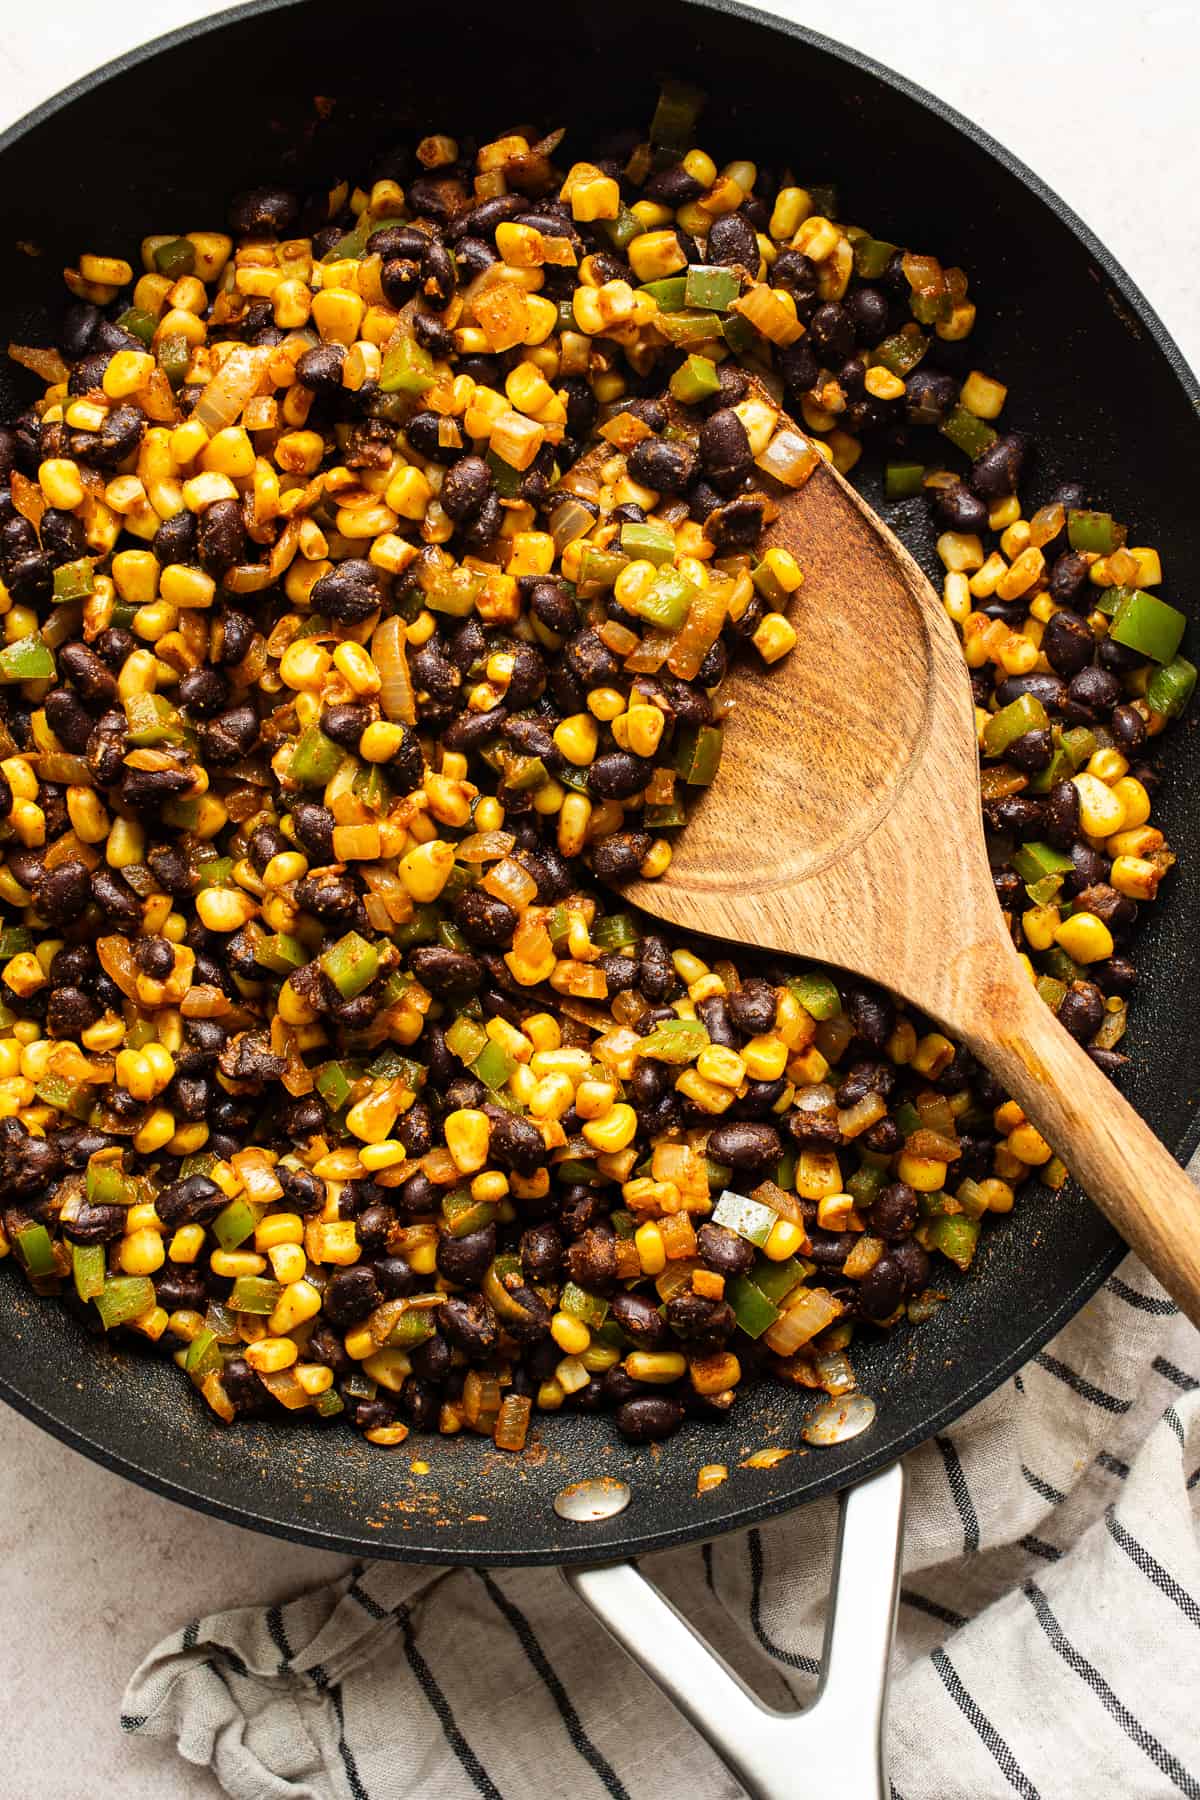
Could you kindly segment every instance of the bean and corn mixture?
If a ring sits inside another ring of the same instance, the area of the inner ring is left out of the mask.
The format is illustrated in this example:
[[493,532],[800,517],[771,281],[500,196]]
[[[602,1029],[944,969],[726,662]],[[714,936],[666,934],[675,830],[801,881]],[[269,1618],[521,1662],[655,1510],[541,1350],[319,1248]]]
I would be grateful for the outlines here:
[[235,201],[228,229],[146,237],[137,267],[105,249],[80,256],[57,349],[9,347],[46,390],[0,437],[0,988],[0,1250],[97,1328],[169,1353],[220,1420],[273,1407],[348,1420],[381,1446],[419,1430],[480,1432],[519,1452],[536,1413],[607,1408],[633,1441],[666,1437],[691,1413],[721,1417],[756,1372],[836,1395],[853,1388],[852,1333],[926,1316],[1031,1170],[1058,1186],[1067,1172],[1035,1129],[961,1048],[885,994],[823,970],[694,948],[625,910],[610,884],[665,872],[689,796],[718,774],[729,659],[785,657],[816,596],[788,553],[755,549],[780,493],[805,481],[821,455],[848,472],[871,439],[884,451],[889,499],[928,495],[940,525],[945,601],[972,671],[996,889],[1040,994],[1106,1071],[1121,1064],[1133,925],[1174,858],[1151,818],[1150,740],[1188,703],[1196,672],[1178,653],[1184,617],[1158,597],[1159,558],[1073,484],[1028,507],[1020,494],[1028,440],[997,427],[1006,388],[963,358],[975,314],[964,273],[840,222],[835,195],[741,160],[721,168],[694,144],[698,97],[668,85],[650,130],[575,161],[527,130],[478,145],[438,135],[391,156],[368,183],[307,197],[263,187]]

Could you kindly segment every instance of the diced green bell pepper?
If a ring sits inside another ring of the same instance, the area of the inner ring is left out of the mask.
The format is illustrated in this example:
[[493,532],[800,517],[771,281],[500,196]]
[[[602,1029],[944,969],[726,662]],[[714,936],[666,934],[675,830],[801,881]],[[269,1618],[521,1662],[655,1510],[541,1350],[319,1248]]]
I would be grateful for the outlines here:
[[153,314],[142,308],[131,306],[120,314],[116,322],[121,329],[138,338],[147,350],[151,347],[156,327],[156,320]]
[[378,975],[379,959],[377,948],[352,930],[323,953],[319,959],[321,968],[343,999],[351,1000],[363,991]]
[[630,559],[620,553],[588,545],[584,547],[580,557],[578,577],[578,588],[592,590],[611,587]]
[[787,985],[802,1007],[816,1020],[823,1021],[840,1016],[841,1002],[837,988],[831,977],[822,972],[813,970],[805,972],[789,980]]
[[1035,984],[1038,995],[1051,1010],[1057,1013],[1065,998],[1068,990],[1064,983],[1048,975],[1039,975]]
[[1196,666],[1182,656],[1177,657],[1155,670],[1148,684],[1146,699],[1153,711],[1167,718],[1174,718],[1180,715],[1188,705],[1196,685],[1197,673]]
[[716,366],[709,358],[695,354],[689,354],[684,361],[673,373],[668,384],[670,395],[681,404],[688,406],[698,406],[720,391],[720,382]]
[[723,312],[728,310],[739,296],[741,285],[739,277],[731,268],[720,265],[690,265],[685,278],[685,306]]
[[225,1250],[233,1250],[242,1244],[255,1230],[262,1210],[242,1197],[235,1197],[214,1217],[210,1228],[220,1247]]
[[57,1269],[53,1243],[47,1228],[38,1222],[15,1233],[15,1247],[20,1261],[31,1278],[53,1275]]
[[405,335],[386,350],[380,369],[379,386],[383,393],[403,393],[419,397],[434,386],[437,380],[431,353],[411,336]]
[[193,274],[195,269],[195,246],[186,238],[180,237],[155,247],[153,258],[157,272],[170,278],[173,282]]
[[438,917],[437,909],[430,903],[418,903],[414,908],[412,918],[392,929],[392,940],[400,950],[410,948],[414,945],[432,941],[436,936]]
[[900,332],[884,339],[876,348],[873,354],[873,361],[881,365],[898,378],[905,379],[920,363],[928,348],[928,339],[919,332]]
[[0,651],[0,682],[11,683],[54,678],[56,673],[55,659],[49,647],[40,636],[33,634],[7,644]]
[[988,719],[983,735],[984,754],[990,757],[1001,757],[1013,743],[1030,731],[1047,729],[1049,721],[1044,705],[1032,694],[1024,693]]
[[97,1162],[93,1160],[87,1166],[85,1185],[86,1199],[95,1204],[130,1206],[138,1199],[138,1186],[116,1162]]
[[33,934],[28,928],[16,926],[3,929],[0,933],[0,962],[7,962],[17,955],[28,953],[33,950],[34,942]]
[[569,1279],[562,1287],[559,1300],[560,1310],[574,1316],[594,1330],[603,1324],[608,1312],[608,1302],[599,1295],[591,1293]]
[[290,779],[303,786],[325,786],[340,767],[344,753],[341,747],[323,733],[318,726],[312,725],[305,729],[296,743],[288,772]]
[[103,1244],[85,1245],[76,1243],[72,1247],[72,1270],[74,1283],[78,1297],[84,1303],[94,1299],[104,1290],[106,1271],[106,1256]]
[[668,79],[663,81],[650,127],[650,142],[653,146],[683,152],[693,143],[698,120],[707,98],[704,91],[690,84]]
[[749,1338],[756,1339],[762,1336],[780,1316],[779,1310],[748,1276],[739,1276],[731,1283],[727,1284],[725,1295],[740,1328]]
[[681,827],[686,821],[686,812],[680,800],[658,805],[648,805],[643,808],[643,823],[647,829],[656,831]]
[[799,1283],[805,1279],[805,1266],[795,1256],[780,1262],[773,1262],[764,1258],[758,1260],[750,1278],[758,1289],[772,1304],[781,1308],[785,1299]]
[[1011,858],[1013,867],[1025,882],[1035,883],[1048,875],[1060,875],[1073,871],[1074,865],[1069,856],[1040,841],[1032,840],[1020,845]]
[[475,1200],[468,1186],[451,1190],[443,1195],[441,1203],[443,1218],[450,1234],[455,1237],[463,1237],[494,1223],[497,1215],[497,1207],[494,1203]]
[[615,249],[623,255],[631,242],[646,231],[647,227],[642,224],[628,207],[622,203],[616,219],[597,221],[598,225]]
[[141,748],[181,744],[184,740],[184,723],[178,712],[162,694],[146,692],[130,696],[124,703],[130,745]]
[[641,1057],[676,1065],[691,1063],[710,1042],[709,1034],[702,1021],[695,1019],[676,1019],[662,1022],[639,1041],[638,1050]]
[[217,1337],[209,1328],[203,1327],[189,1343],[184,1364],[186,1374],[197,1387],[210,1374],[220,1372],[224,1365]]
[[882,276],[898,247],[884,240],[878,240],[868,236],[863,236],[854,242],[854,263],[856,272],[863,280],[872,281]]
[[184,383],[191,360],[191,347],[186,337],[181,333],[170,333],[160,338],[155,346],[156,361],[173,389],[178,389]]
[[679,729],[674,743],[673,762],[676,771],[688,786],[708,786],[714,781],[720,762],[724,735],[723,728],[718,726],[692,726]]
[[956,405],[947,416],[939,428],[942,435],[974,461],[997,440],[998,434],[986,421],[980,419],[960,405]]
[[[524,474],[494,452],[489,449],[485,459],[492,473],[496,492],[500,499],[515,499],[519,494]],[[564,329],[576,329],[572,314],[571,324]]]
[[94,1090],[86,1084],[72,1082],[58,1074],[47,1074],[38,1081],[35,1090],[37,1097],[57,1110],[84,1122],[90,1117],[94,1098]]
[[1061,742],[1076,770],[1084,766],[1097,749],[1097,740],[1095,732],[1087,726],[1070,727],[1062,733]]
[[306,965],[309,959],[306,951],[298,939],[288,933],[278,933],[261,939],[255,946],[255,961],[271,972],[285,976]]
[[632,915],[624,913],[603,915],[591,928],[592,942],[606,952],[616,952],[633,946],[638,940],[637,928]]
[[642,619],[653,625],[672,630],[678,629],[686,619],[690,606],[698,591],[694,583],[672,566],[664,564],[645,593],[629,603],[629,609]]
[[94,1297],[94,1302],[105,1330],[111,1330],[147,1313],[155,1303],[154,1284],[148,1276],[107,1277],[102,1291]]
[[235,1311],[266,1315],[273,1312],[282,1295],[283,1289],[278,1281],[258,1276],[238,1276],[235,1280],[227,1302],[228,1306]]
[[508,1080],[517,1065],[514,1060],[500,1044],[489,1040],[480,1053],[469,1065],[476,1078],[492,1091],[502,1088]]
[[387,1346],[393,1348],[414,1349],[434,1335],[436,1328],[435,1314],[432,1309],[410,1309],[401,1314],[386,1339]]
[[61,565],[54,572],[53,596],[56,604],[63,604],[89,597],[94,590],[94,561],[87,556]]
[[846,1181],[846,1191],[853,1196],[856,1206],[869,1209],[887,1180],[886,1170],[863,1163]]
[[1068,986],[1085,975],[1085,971],[1060,945],[1052,945],[1049,949],[1041,954],[1040,962],[1044,972]]
[[914,497],[921,494],[926,465],[910,461],[888,463],[885,468],[885,497],[891,501]]
[[315,1077],[316,1089],[329,1108],[336,1113],[347,1103],[354,1082],[359,1078],[359,1071],[352,1065],[337,1061],[331,1061],[321,1066]]
[[936,1217],[929,1226],[928,1235],[930,1247],[939,1251],[963,1270],[969,1266],[974,1256],[980,1230],[980,1220],[961,1214]]
[[[660,313],[675,312],[682,310],[685,304],[686,278],[682,276],[670,276],[645,284],[640,291],[653,298],[657,303]],[[576,329],[572,315],[571,329]]]
[[748,1197],[727,1189],[722,1194],[712,1215],[713,1222],[733,1231],[741,1238],[759,1248],[765,1244],[779,1216],[770,1208]]
[[1125,542],[1126,528],[1117,523],[1109,513],[1082,509],[1071,509],[1067,515],[1068,540],[1072,550],[1082,553],[1092,553],[1103,556],[1109,555]]
[[200,864],[197,873],[198,888],[202,889],[229,885],[232,881],[233,869],[233,859],[229,857],[212,857]]
[[656,329],[676,348],[687,351],[708,343],[720,342],[724,334],[721,315],[710,311],[686,308],[675,312],[658,315],[655,320]]
[[345,1408],[345,1401],[335,1388],[330,1387],[317,1395],[312,1401],[310,1410],[320,1417],[329,1418],[341,1413]]
[[1131,592],[1116,608],[1109,634],[1114,641],[1162,665],[1171,664],[1180,646],[1187,620],[1182,612],[1148,592],[1139,589]]
[[486,1030],[480,1023],[465,1014],[460,1014],[446,1030],[445,1035],[446,1046],[467,1065],[474,1062],[484,1049],[489,1041]]

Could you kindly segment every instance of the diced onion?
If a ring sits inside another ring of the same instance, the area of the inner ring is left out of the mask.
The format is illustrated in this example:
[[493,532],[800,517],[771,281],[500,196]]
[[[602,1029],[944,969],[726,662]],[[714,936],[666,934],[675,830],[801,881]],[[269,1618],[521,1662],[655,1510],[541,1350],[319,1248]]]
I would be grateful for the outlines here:
[[9,358],[50,384],[58,384],[68,381],[70,372],[57,349],[53,347],[28,346],[10,342],[7,351]]
[[247,401],[256,394],[270,351],[266,347],[237,345],[205,386],[197,401],[192,415],[212,434],[236,423]]
[[549,523],[556,550],[561,554],[570,544],[587,535],[595,523],[595,515],[577,499],[570,497],[561,502],[550,516]]
[[805,437],[793,429],[785,427],[775,433],[766,448],[755,459],[756,465],[764,472],[792,489],[800,488],[810,477],[820,459],[817,452]]
[[500,830],[476,833],[460,841],[456,847],[456,856],[461,862],[479,864],[500,859],[508,855],[515,846],[516,840],[512,833]]
[[414,726],[417,719],[415,695],[408,665],[406,650],[406,625],[397,615],[381,620],[372,637],[371,654],[381,677],[380,704],[387,719]]
[[806,1442],[819,1446],[828,1446],[849,1440],[869,1428],[876,1418],[877,1409],[875,1401],[866,1395],[855,1392],[824,1403],[811,1414],[801,1433]]

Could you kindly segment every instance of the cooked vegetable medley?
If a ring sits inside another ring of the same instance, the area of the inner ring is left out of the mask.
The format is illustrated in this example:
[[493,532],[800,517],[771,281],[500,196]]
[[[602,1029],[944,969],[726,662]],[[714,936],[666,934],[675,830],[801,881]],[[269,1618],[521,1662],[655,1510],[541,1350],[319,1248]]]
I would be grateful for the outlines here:
[[235,201],[229,228],[146,237],[137,270],[108,247],[80,256],[57,349],[9,347],[45,391],[0,437],[0,903],[1,1252],[104,1330],[159,1346],[224,1422],[271,1406],[348,1419],[378,1445],[469,1428],[519,1452],[535,1412],[608,1408],[631,1440],[668,1436],[689,1412],[723,1416],[756,1371],[838,1395],[855,1385],[846,1351],[854,1331],[927,1315],[1031,1170],[1059,1186],[1066,1170],[995,1082],[923,1017],[840,975],[686,944],[629,911],[611,885],[664,873],[691,793],[719,778],[728,662],[785,657],[820,598],[789,554],[760,547],[780,493],[807,480],[821,455],[848,472],[872,439],[885,449],[888,499],[928,496],[940,525],[945,601],[972,671],[996,889],[1041,995],[1106,1071],[1121,1064],[1134,921],[1174,859],[1151,817],[1150,740],[1187,705],[1195,679],[1156,556],[1075,484],[1026,499],[1027,440],[998,426],[1007,390],[963,353],[976,314],[964,274],[842,222],[834,194],[738,160],[721,169],[696,143],[697,95],[668,86],[649,135],[592,151],[519,132],[477,146],[439,135],[314,199],[262,187]]

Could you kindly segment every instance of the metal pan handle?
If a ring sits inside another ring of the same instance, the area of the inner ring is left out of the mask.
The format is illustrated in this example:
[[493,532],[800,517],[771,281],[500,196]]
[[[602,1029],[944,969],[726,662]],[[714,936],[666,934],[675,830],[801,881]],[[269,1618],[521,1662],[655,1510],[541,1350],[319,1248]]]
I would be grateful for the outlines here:
[[887,1800],[884,1735],[888,1678],[899,1588],[904,1506],[904,1475],[898,1463],[842,1494],[819,1690],[806,1710],[788,1714],[766,1707],[633,1563],[563,1568],[564,1579],[614,1637],[708,1741],[753,1800],[826,1800],[830,1791],[851,1794],[858,1800]]

